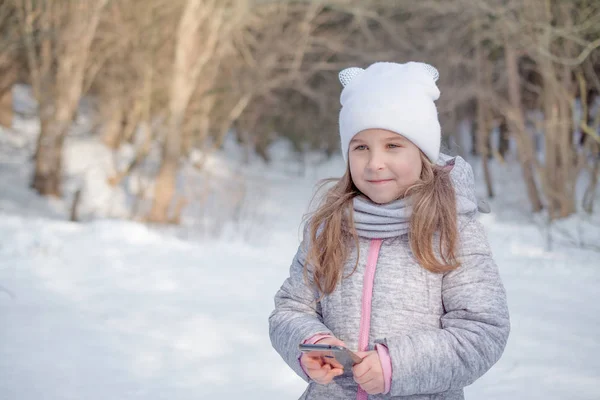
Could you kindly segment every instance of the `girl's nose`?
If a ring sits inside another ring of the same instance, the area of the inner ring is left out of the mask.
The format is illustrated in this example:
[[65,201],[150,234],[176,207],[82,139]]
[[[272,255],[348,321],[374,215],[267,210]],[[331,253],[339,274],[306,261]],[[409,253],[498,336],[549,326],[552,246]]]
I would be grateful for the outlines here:
[[373,170],[379,170],[383,169],[384,165],[384,161],[382,156],[377,154],[378,153],[373,152],[370,156],[367,166],[368,169]]

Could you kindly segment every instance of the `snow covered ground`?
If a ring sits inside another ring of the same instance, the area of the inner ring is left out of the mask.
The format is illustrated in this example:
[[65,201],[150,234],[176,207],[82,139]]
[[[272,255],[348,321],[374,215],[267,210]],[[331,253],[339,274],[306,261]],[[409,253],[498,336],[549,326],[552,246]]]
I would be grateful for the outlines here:
[[[181,228],[159,228],[111,218],[91,218],[83,223],[66,222],[69,202],[39,198],[26,187],[37,123],[27,118],[17,118],[14,129],[0,131],[0,400],[61,399],[295,399],[304,391],[304,382],[293,374],[269,345],[267,318],[273,306],[272,297],[285,278],[301,236],[298,227],[318,178],[339,175],[341,162],[338,158],[307,170],[302,177],[281,144],[272,168],[255,161],[242,169],[232,149],[208,163],[215,188],[243,173],[245,206],[231,205],[216,197],[207,203],[215,214],[219,209],[234,210],[240,214],[234,223],[199,213],[199,204],[192,204]],[[600,399],[600,252],[568,244],[566,239],[591,246],[599,243],[600,215],[573,217],[556,230],[551,251],[539,220],[526,216],[523,189],[512,186],[517,179],[517,168],[492,165],[499,198],[492,202],[493,213],[482,216],[508,293],[513,329],[504,356],[485,376],[466,389],[467,399]],[[107,198],[101,171],[88,173],[81,164],[107,156],[94,137],[75,134],[68,142],[69,185],[74,181],[86,184],[89,208],[97,207],[94,198],[121,202],[123,194]]]

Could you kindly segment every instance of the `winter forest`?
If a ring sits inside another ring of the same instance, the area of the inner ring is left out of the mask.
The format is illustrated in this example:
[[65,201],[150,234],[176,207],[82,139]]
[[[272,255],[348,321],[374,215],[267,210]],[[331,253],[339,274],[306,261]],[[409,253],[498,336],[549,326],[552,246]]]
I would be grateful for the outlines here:
[[481,379],[465,389],[467,399],[600,399],[600,187],[600,0],[4,0],[0,2],[0,399],[290,399],[299,397],[306,386],[270,346],[267,317],[302,237],[302,221],[319,180],[344,174],[338,130],[341,88],[337,72],[348,67],[365,67],[376,61],[423,61],[438,68],[441,98],[436,102],[442,131],[442,152],[467,159],[474,171],[478,197],[487,201],[492,211],[481,216],[507,292],[513,328],[503,358]]

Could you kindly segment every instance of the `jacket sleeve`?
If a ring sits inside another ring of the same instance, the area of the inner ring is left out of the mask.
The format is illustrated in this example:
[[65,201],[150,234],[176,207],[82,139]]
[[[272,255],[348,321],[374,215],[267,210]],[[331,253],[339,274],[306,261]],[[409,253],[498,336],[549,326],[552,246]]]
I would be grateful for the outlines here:
[[[309,378],[303,370],[299,362],[299,354],[298,345],[316,334],[332,335],[331,331],[324,325],[321,313],[320,304],[316,302],[317,298],[317,292],[313,285],[307,285],[304,279],[303,272],[306,256],[306,240],[300,246],[290,268],[290,275],[285,281],[275,296],[275,308],[269,316],[269,332],[272,345],[282,358],[301,378],[308,382]],[[309,270],[309,279],[311,274]]]
[[405,396],[417,394],[430,394],[460,389],[471,384],[486,372],[498,361],[504,350],[509,334],[510,326],[506,295],[497,267],[493,259],[484,229],[479,221],[473,219],[462,226],[460,236],[461,240],[458,257],[461,264],[459,268],[445,274],[442,281],[442,298],[445,314],[440,318],[441,329],[424,330],[412,332],[375,341],[387,345],[392,363],[392,380],[390,394],[394,396]]

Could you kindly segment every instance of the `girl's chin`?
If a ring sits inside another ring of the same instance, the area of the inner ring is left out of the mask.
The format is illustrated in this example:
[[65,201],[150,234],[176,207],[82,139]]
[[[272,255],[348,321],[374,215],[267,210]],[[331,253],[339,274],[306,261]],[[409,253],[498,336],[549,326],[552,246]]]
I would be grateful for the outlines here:
[[380,204],[385,204],[391,202],[400,198],[402,196],[392,195],[377,195],[373,194],[372,196],[367,195],[367,196],[373,203]]

